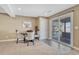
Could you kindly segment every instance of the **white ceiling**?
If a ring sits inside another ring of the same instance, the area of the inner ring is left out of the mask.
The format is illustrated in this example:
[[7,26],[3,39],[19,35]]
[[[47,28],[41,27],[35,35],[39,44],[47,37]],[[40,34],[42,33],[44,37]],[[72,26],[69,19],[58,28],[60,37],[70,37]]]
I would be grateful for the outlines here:
[[[69,8],[76,5],[75,4],[11,4],[9,5],[10,8],[9,8],[12,11],[12,13],[14,13],[15,15],[22,15],[22,16],[33,16],[33,17],[37,17],[37,16],[49,16]],[[18,10],[18,7],[19,9],[21,8],[21,10]],[[1,12],[1,10],[0,11]],[[1,9],[1,8],[0,8]]]

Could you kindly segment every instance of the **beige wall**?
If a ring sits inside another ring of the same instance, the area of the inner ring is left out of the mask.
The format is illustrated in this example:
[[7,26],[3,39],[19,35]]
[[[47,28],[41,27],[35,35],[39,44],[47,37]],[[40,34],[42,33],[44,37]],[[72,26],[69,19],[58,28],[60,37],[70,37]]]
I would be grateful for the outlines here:
[[[16,29],[23,30],[23,25],[22,27],[23,23],[23,22],[27,21],[31,21],[32,23],[32,29],[34,29],[37,24],[36,22],[36,18],[30,17],[17,16],[14,18],[9,17],[8,15],[0,14],[0,40],[11,39],[17,38],[16,37],[15,31]],[[38,22],[38,21],[37,20],[37,22]]]
[[35,26],[38,26],[39,28],[39,17],[35,18]]
[[[73,45],[78,48],[79,48],[79,29],[77,30],[75,30],[75,26],[78,26],[79,28],[79,5],[78,5],[76,6],[75,6],[66,10],[60,12],[56,14],[49,17],[50,18],[58,17],[59,16],[70,12],[73,11]],[[50,33],[49,32],[49,34],[50,34]]]

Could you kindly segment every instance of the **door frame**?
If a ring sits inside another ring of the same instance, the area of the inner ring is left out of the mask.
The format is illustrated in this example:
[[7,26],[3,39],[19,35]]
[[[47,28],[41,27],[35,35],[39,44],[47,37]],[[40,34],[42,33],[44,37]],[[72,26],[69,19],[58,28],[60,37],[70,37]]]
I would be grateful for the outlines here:
[[70,19],[71,21],[71,29],[70,27],[71,31],[71,42],[70,40],[71,44],[67,46],[73,47],[73,12],[72,12],[59,16],[59,20],[64,18],[68,17],[72,18]]
[[[72,43],[70,45],[69,44],[67,44],[60,41],[60,43],[62,43],[62,44],[66,44],[67,46],[69,46],[69,47],[73,47],[73,12],[68,13],[61,15],[57,17],[51,18],[51,20],[50,20],[50,37],[52,39],[52,21],[58,19],[60,24],[60,20],[62,18],[70,17],[71,19],[70,19],[71,20],[71,41],[70,42]],[[59,40],[61,40],[59,39]],[[60,35],[59,35],[60,36]]]
[[[59,23],[60,19],[59,21],[59,17],[56,17],[52,19],[52,23],[54,20],[58,20],[58,24]],[[60,42],[60,35],[58,37],[58,41],[57,40],[53,40],[55,41]],[[58,33],[60,34],[60,32]],[[60,25],[58,25],[58,26],[59,26]],[[53,27],[52,28],[53,30]],[[52,30],[52,32],[53,32],[53,31]]]

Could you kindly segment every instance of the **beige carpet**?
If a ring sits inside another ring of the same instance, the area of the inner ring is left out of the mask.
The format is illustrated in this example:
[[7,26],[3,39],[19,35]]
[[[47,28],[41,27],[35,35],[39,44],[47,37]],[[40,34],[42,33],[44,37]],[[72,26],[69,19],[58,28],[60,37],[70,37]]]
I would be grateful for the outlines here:
[[60,55],[64,54],[65,56],[65,54],[69,55],[70,53],[70,55],[75,54],[73,55],[79,54],[79,52],[78,52],[74,50],[72,50],[64,46],[63,46],[57,47],[59,46],[53,43],[53,46],[49,46],[43,42],[39,41],[35,41],[35,45],[33,46],[31,42],[29,47],[28,45],[27,47],[27,43],[23,43],[21,42],[17,44],[14,40],[14,42],[10,41],[12,42],[0,42],[0,55]]

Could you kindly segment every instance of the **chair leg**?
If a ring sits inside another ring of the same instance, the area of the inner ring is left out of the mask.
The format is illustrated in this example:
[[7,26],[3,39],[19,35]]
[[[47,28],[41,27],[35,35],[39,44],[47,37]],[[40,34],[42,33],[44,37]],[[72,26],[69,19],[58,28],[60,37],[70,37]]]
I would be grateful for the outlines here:
[[38,39],[39,41],[39,36]]
[[17,42],[16,42],[17,44],[19,39],[17,37]]
[[29,46],[29,42],[27,42],[27,46]]
[[34,42],[33,40],[33,44],[34,46]]

